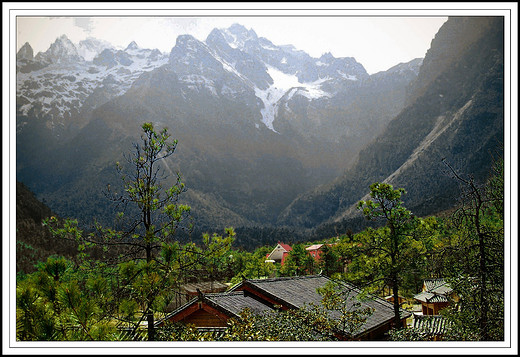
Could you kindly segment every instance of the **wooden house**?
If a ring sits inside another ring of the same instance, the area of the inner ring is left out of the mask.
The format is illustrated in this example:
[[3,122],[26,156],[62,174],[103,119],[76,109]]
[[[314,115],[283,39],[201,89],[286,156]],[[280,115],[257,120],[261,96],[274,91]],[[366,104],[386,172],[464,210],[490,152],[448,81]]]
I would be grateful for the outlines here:
[[450,299],[457,298],[453,296],[453,291],[448,283],[443,279],[429,279],[424,281],[422,291],[414,296],[414,299],[420,302],[422,306],[422,315],[439,315],[439,311],[447,307],[450,303]]
[[[242,310],[247,307],[254,312],[259,313],[276,309],[288,310],[293,309],[299,309],[310,304],[321,304],[322,296],[315,290],[328,284],[331,280],[323,275],[312,276],[290,277],[250,280],[244,280],[227,292],[212,294],[201,294],[195,299],[169,314],[165,319],[158,322],[159,327],[167,320],[188,323],[190,323],[201,329],[224,329],[228,320],[233,317],[238,318]],[[350,334],[338,332],[342,339],[359,340],[378,340],[383,339],[394,323],[393,305],[382,299],[375,297],[369,299],[357,300],[361,291],[351,285],[343,283],[342,288],[346,294],[345,303],[351,306],[356,303],[361,303],[361,308],[369,307],[373,312],[358,330]],[[401,314],[401,321],[404,326],[406,319],[412,315],[402,309]],[[332,317],[337,316],[338,311],[331,311]]]
[[166,309],[167,312],[171,312],[196,297],[200,292],[205,293],[210,293],[223,292],[228,289],[228,285],[217,281],[205,281],[203,282],[199,282],[187,283],[180,286],[177,291],[173,300]]
[[240,318],[240,314],[245,308],[249,308],[252,312],[259,313],[270,309],[270,307],[254,299],[243,292],[225,292],[223,293],[212,293],[206,294],[200,293],[198,296],[169,314],[165,319],[159,320],[156,324],[157,328],[163,326],[166,321],[175,322],[180,322],[193,325],[197,328],[203,330],[224,330],[227,326],[227,321],[232,318]]

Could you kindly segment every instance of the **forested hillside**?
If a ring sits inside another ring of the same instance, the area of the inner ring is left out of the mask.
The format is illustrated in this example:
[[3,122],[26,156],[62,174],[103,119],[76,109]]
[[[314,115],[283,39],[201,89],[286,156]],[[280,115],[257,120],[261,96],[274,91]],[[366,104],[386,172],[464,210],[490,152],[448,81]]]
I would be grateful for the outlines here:
[[48,229],[42,225],[42,220],[50,217],[54,214],[45,204],[36,199],[33,193],[28,190],[28,188],[21,183],[17,182],[16,189],[16,240],[12,242],[16,244],[16,272],[20,274],[32,273],[37,270],[36,265],[40,262],[45,261],[50,255],[62,255],[71,258],[76,255],[77,251],[76,245],[70,242],[61,242],[56,240]]

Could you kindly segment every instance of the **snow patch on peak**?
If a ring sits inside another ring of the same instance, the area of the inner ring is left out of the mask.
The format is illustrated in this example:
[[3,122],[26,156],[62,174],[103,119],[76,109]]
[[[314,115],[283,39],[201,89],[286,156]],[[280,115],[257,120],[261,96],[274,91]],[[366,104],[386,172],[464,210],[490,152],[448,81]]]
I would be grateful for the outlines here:
[[359,79],[354,75],[352,75],[344,73],[343,71],[337,70],[337,72],[342,78],[353,81],[357,81]]
[[279,101],[288,91],[292,91],[289,94],[291,98],[295,93],[301,94],[309,99],[317,99],[323,97],[330,97],[330,94],[324,91],[320,88],[321,84],[330,78],[324,78],[313,82],[305,83],[300,83],[296,75],[287,74],[271,66],[267,66],[269,76],[273,79],[273,84],[263,91],[255,86],[255,94],[263,103],[265,107],[261,110],[262,118],[262,122],[271,130],[278,133],[274,128],[273,123],[278,112]]
[[88,37],[87,39],[79,41],[79,42],[76,46],[79,55],[83,57],[87,61],[91,61],[105,49],[113,49],[113,46],[109,42],[91,37]]
[[220,30],[226,41],[228,42],[229,46],[235,49],[243,49],[247,41],[254,40],[254,41],[258,40],[258,37],[254,30],[248,30],[244,26],[237,24],[232,24],[229,28],[221,29]]

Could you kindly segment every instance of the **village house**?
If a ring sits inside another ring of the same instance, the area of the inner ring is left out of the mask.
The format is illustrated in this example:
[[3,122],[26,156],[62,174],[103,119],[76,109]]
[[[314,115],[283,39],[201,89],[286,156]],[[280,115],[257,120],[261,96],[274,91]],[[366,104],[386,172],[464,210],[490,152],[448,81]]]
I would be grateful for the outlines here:
[[[285,260],[292,248],[290,245],[279,242],[272,252],[266,255],[266,262],[280,263],[282,265],[284,264]],[[319,261],[321,257],[325,244],[315,244],[305,248],[308,254],[313,257],[315,261]],[[327,246],[331,246],[334,244],[327,244]]]
[[284,264],[285,260],[292,248],[290,245],[282,243],[279,242],[270,254],[266,255],[266,262],[270,262],[279,263],[282,265]]
[[[191,324],[202,330],[218,330],[225,329],[230,318],[240,318],[240,312],[247,308],[256,313],[260,313],[277,308],[282,310],[299,309],[310,304],[321,304],[322,297],[316,289],[324,286],[332,280],[322,275],[245,280],[238,284],[227,292],[211,294],[199,294],[197,298],[192,300],[171,313],[164,319],[157,322],[158,328],[167,321]],[[338,332],[343,339],[356,340],[385,340],[386,333],[392,328],[394,321],[393,305],[383,299],[372,297],[368,299],[358,300],[361,291],[350,284],[342,283],[342,289],[349,294],[344,304],[361,303],[360,309],[368,307],[373,311],[359,329],[350,334]],[[412,315],[408,312],[401,310],[401,320],[404,326],[406,319]]]
[[444,333],[447,327],[447,320],[438,313],[452,302],[458,300],[449,284],[443,279],[428,279],[423,282],[422,291],[414,296],[415,300],[421,303],[421,311],[413,313],[413,323],[412,328],[417,329],[428,335],[433,340],[441,340]]
[[[323,253],[323,247],[326,245],[324,244],[315,244],[306,248],[306,251],[317,261],[319,261],[321,257],[322,251]],[[327,244],[328,247],[332,246],[332,244]]]
[[212,293],[223,292],[228,289],[228,285],[217,281],[204,281],[202,282],[198,282],[188,283],[181,285],[174,297],[173,301],[167,306],[166,311],[170,312],[174,310],[183,305],[197,296],[200,292],[205,293]]
[[447,307],[450,303],[450,299],[456,298],[453,294],[453,290],[447,282],[443,279],[429,279],[424,281],[422,291],[414,296],[414,299],[421,303],[422,307],[422,315],[439,315],[439,311]]

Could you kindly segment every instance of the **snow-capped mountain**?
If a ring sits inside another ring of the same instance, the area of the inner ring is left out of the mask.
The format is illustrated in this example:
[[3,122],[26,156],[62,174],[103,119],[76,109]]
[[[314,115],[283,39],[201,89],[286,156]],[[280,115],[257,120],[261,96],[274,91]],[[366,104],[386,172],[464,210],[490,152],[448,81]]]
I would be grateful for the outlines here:
[[[125,92],[139,75],[167,63],[168,57],[157,50],[140,49],[135,43],[124,51],[114,49],[105,42],[91,38],[80,42],[77,48],[64,34],[54,42],[47,51],[38,53],[33,60],[30,55],[32,50],[29,44],[24,45],[19,51],[17,55],[19,62],[17,74],[17,108],[19,120],[18,127],[25,125],[27,118],[41,118],[47,121],[47,125],[52,128],[64,128],[71,119],[76,116],[83,110],[90,110]],[[101,91],[104,95],[96,95]]]
[[100,53],[105,49],[115,49],[109,42],[91,37],[88,37],[87,39],[79,41],[80,42],[76,45],[78,53],[85,61],[91,61]]
[[[290,45],[276,45],[238,24],[226,29],[214,29],[203,42],[190,35],[178,36],[168,55],[156,50],[141,48],[133,41],[123,50],[91,38],[74,46],[64,35],[47,50],[31,59],[29,45],[19,50],[17,68],[17,171],[19,179],[48,201],[58,213],[71,216],[88,215],[92,209],[102,216],[103,203],[92,198],[102,181],[110,181],[109,169],[139,132],[140,123],[147,121],[172,129],[181,146],[177,159],[182,173],[189,185],[190,203],[205,225],[246,225],[275,222],[280,212],[300,194],[330,180],[351,165],[359,150],[377,135],[404,106],[408,85],[417,75],[420,60],[400,65],[393,70],[370,76],[353,57],[336,58],[330,53],[314,58]],[[80,208],[70,208],[61,201],[64,196]],[[87,189],[90,193],[88,207],[82,205]],[[59,210],[72,209],[72,214]]]
[[[203,88],[216,97],[223,96],[232,98],[244,93],[254,94],[261,117],[261,123],[274,132],[278,132],[275,121],[281,104],[288,105],[293,98],[300,96],[311,102],[315,100],[326,100],[333,97],[340,91],[354,82],[365,80],[369,77],[364,68],[352,58],[335,58],[329,53],[316,60],[302,51],[297,51],[291,46],[277,46],[268,40],[257,36],[255,32],[240,25],[236,24],[227,29],[214,29],[203,43],[190,35],[180,36],[170,54],[169,64],[174,72],[181,75],[180,81],[190,84],[189,88],[199,90]],[[254,122],[257,127],[261,124]]]
[[[335,58],[329,52],[316,59],[290,45],[278,46],[240,25],[236,24],[226,29],[214,29],[204,43],[189,35],[179,36],[169,55],[162,54],[159,50],[142,49],[133,41],[123,50],[118,50],[105,41],[89,38],[75,45],[64,35],[58,38],[47,51],[38,53],[32,60],[30,44],[23,46],[17,55],[20,61],[17,79],[18,111],[21,117],[46,117],[51,127],[66,126],[66,118],[77,115],[84,109],[93,109],[114,97],[125,93],[142,73],[167,64],[179,77],[180,83],[184,84],[184,96],[190,92],[204,90],[216,97],[225,97],[232,100],[240,96],[254,97],[258,108],[260,123],[256,120],[253,124],[258,128],[261,124],[275,132],[281,132],[277,128],[286,124],[275,123],[281,106],[289,109],[292,102],[302,96],[308,102],[320,102],[319,107],[349,87],[358,87],[360,82],[366,81],[370,77],[362,66],[352,58]],[[103,91],[103,96],[95,95],[96,91]]]
[[66,35],[63,35],[57,38],[55,42],[51,44],[48,50],[44,52],[40,52],[35,56],[35,60],[43,62],[52,63],[66,63],[83,61],[84,59],[79,55],[77,50],[74,44],[70,41]]

